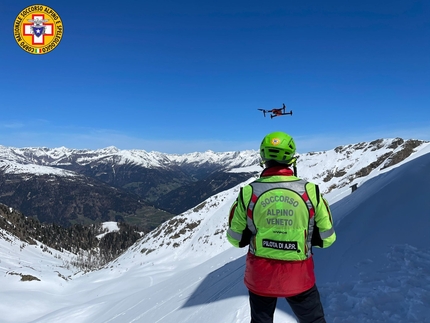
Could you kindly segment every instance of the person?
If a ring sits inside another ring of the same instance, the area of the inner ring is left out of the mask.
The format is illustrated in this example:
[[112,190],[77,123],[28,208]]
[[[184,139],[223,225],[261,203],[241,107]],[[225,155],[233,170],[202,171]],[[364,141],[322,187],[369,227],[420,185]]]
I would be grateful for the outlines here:
[[251,313],[251,323],[272,323],[278,297],[286,299],[300,323],[325,323],[324,313],[316,283],[312,253],[312,247],[326,248],[333,244],[336,238],[328,202],[319,191],[318,185],[298,178],[295,158],[296,146],[292,137],[284,132],[273,132],[264,137],[260,146],[260,156],[265,167],[259,178],[241,188],[237,198],[231,207],[228,222],[227,239],[233,246],[241,248],[248,246],[244,282],[249,291],[249,298]]

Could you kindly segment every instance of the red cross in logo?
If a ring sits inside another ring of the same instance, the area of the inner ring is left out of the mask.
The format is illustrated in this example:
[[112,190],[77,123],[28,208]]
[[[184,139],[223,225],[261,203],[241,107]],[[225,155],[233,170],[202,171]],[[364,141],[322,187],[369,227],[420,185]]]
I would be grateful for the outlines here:
[[28,20],[33,23],[24,23],[23,26],[24,29],[23,34],[25,36],[32,36],[32,45],[44,45],[45,41],[44,37],[45,35],[52,36],[54,27],[53,28],[54,23],[45,23],[49,20],[44,19],[45,14],[32,14],[32,20]]

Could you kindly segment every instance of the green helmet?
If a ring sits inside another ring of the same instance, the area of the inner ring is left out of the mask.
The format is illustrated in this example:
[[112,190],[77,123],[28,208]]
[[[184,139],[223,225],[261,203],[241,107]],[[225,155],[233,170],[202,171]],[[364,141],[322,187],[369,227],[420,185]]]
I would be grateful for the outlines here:
[[264,163],[265,161],[273,160],[283,164],[290,164],[293,160],[296,149],[295,142],[291,136],[283,132],[274,132],[265,136],[262,141],[260,147],[260,155]]

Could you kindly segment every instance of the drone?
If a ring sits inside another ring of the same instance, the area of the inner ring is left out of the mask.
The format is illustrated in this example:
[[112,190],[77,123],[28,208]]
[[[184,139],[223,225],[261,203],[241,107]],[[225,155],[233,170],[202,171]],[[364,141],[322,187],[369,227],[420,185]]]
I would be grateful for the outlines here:
[[266,114],[266,113],[270,113],[270,117],[272,118],[285,115],[292,115],[293,113],[291,109],[290,112],[286,112],[286,107],[284,103],[282,108],[276,108],[269,110],[261,109],[257,109],[263,112],[265,118]]

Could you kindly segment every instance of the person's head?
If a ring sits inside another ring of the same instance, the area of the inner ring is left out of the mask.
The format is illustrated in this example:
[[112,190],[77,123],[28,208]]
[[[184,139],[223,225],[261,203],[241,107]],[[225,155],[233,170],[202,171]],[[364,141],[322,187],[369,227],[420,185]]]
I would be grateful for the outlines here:
[[274,132],[265,136],[262,141],[260,147],[260,155],[263,163],[268,167],[279,164],[285,165],[289,166],[295,162],[295,158],[294,155],[296,151],[296,146],[294,141],[292,137],[286,133],[282,132]]

